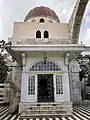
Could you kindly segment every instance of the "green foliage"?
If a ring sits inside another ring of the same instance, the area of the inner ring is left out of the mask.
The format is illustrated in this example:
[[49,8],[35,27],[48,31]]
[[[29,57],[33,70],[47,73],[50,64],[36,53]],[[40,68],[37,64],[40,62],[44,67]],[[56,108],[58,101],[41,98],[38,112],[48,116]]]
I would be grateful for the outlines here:
[[78,55],[76,59],[79,65],[80,69],[79,76],[80,76],[80,80],[81,82],[83,78],[87,78],[88,82],[89,85],[90,83],[90,56],[88,55],[81,55],[80,53],[79,57]]
[[6,80],[9,70],[9,69],[5,60],[5,59],[4,55],[0,54],[0,83],[4,83],[5,79]]

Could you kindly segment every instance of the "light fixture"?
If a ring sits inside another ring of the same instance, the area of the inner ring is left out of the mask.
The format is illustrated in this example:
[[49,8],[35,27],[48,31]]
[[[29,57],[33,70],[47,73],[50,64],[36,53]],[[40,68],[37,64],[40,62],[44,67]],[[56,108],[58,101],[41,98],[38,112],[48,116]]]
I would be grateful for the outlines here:
[[44,58],[43,56],[44,63],[45,65],[47,60],[46,53],[46,52],[44,52]]

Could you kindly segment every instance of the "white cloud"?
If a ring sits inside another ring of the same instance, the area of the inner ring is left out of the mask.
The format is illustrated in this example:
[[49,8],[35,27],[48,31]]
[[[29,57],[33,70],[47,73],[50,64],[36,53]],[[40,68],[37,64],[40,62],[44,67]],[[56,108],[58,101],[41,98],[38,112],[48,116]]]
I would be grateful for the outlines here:
[[90,35],[90,28],[87,28],[86,33],[87,31],[87,35],[89,33]]
[[3,0],[0,0],[0,38],[2,35],[3,31],[2,18],[2,10],[3,4]]
[[65,7],[62,12],[62,14],[66,15],[67,13],[67,9]]
[[90,28],[88,28],[79,35],[81,35],[80,40],[81,42],[82,40],[82,43],[88,46],[90,46]]
[[80,37],[79,41],[84,41],[82,42],[86,45],[90,45],[90,0],[88,4],[89,5],[87,5],[85,13],[83,19],[80,32]]
[[2,5],[3,1],[4,0],[0,0],[0,5]]
[[2,23],[2,19],[0,19],[0,36],[2,36],[3,28]]
[[90,24],[90,15],[86,15],[85,18],[85,22],[88,24]]

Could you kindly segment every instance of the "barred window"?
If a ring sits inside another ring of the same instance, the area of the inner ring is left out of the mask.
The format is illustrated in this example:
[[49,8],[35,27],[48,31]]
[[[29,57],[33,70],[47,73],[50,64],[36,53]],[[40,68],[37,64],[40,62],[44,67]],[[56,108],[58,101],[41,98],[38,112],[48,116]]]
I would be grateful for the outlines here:
[[63,94],[63,86],[62,79],[62,75],[56,75],[56,94]]
[[28,85],[28,95],[35,95],[35,76],[29,76]]
[[45,63],[44,63],[43,59],[42,61],[40,61],[34,64],[30,69],[30,71],[61,71],[61,70],[58,66],[58,65],[51,61],[47,60],[46,59]]

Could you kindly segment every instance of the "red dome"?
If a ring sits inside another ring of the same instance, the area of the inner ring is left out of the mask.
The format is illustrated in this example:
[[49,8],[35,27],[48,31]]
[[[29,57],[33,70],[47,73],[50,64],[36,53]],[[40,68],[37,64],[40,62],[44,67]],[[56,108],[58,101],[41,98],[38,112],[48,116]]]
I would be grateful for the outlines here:
[[60,22],[58,17],[54,11],[47,7],[40,6],[42,7],[35,7],[34,9],[30,10],[26,17],[25,17],[24,21],[26,21],[33,17],[37,17],[41,16],[50,17],[57,21],[58,22]]

